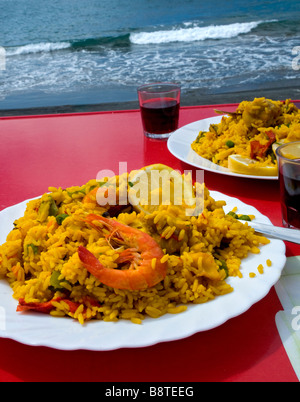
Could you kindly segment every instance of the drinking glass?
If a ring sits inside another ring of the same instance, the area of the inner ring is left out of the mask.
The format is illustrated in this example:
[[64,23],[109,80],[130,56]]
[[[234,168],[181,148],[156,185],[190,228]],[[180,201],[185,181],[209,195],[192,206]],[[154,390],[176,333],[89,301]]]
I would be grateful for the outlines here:
[[180,85],[173,83],[153,83],[140,86],[137,90],[138,94],[139,102],[144,133],[145,136],[156,139],[167,138],[178,128],[178,124],[180,104],[180,97],[181,89]]
[[278,147],[276,151],[278,163],[280,187],[280,193],[282,213],[283,225],[287,227],[300,229],[300,141],[297,141],[284,144]]

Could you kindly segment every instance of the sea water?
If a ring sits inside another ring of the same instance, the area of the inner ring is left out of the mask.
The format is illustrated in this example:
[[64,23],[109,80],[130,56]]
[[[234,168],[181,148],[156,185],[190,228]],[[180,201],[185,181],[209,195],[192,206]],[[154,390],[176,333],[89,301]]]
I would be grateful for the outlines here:
[[203,0],[125,0],[0,0],[0,46],[2,58],[0,73],[0,109],[26,107],[129,101],[137,99],[136,88],[142,84],[157,81],[173,81],[181,84],[183,94],[186,89],[205,89],[213,93],[227,92],[284,85],[300,78],[300,67],[298,61],[300,53],[300,0],[253,1]]

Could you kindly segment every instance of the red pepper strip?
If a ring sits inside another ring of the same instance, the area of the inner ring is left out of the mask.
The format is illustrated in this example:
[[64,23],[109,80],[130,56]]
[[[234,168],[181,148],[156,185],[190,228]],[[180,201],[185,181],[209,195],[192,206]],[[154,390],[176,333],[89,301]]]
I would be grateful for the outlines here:
[[268,136],[269,140],[265,145],[260,144],[260,142],[256,140],[250,142],[251,150],[251,159],[254,159],[263,158],[271,145],[276,141],[276,135],[271,131],[267,131],[269,132],[264,133]]
[[[62,297],[58,297],[51,300],[47,302],[39,303],[25,303],[25,300],[22,298],[19,299],[19,305],[17,306],[17,310],[18,312],[23,311],[34,311],[46,314],[50,314],[51,311],[55,308],[52,303],[53,302],[58,302],[62,300],[68,304],[71,313],[75,313],[77,309],[80,305],[80,303],[74,302],[68,299]],[[84,299],[84,303],[88,303],[93,306],[100,306],[100,304],[95,300],[90,297],[86,296]]]
[[46,314],[49,314],[55,307],[51,303],[56,301],[58,302],[64,298],[59,297],[61,298],[55,298],[47,302],[39,303],[25,303],[25,300],[22,298],[19,299],[19,304],[17,307],[17,311],[26,311],[30,310]]
[[265,133],[269,138],[269,143],[268,141],[269,146],[273,144],[276,140],[276,136],[271,130]]
[[251,150],[251,159],[257,159],[257,157],[261,155],[262,150],[262,146],[259,141],[255,140],[250,142]]
[[69,305],[69,311],[74,314],[79,306],[80,306],[80,303],[78,303],[71,301],[67,299],[63,299],[63,301]]
[[100,307],[100,303],[96,300],[89,296],[85,296],[83,300],[85,305],[88,305],[89,304],[94,307]]

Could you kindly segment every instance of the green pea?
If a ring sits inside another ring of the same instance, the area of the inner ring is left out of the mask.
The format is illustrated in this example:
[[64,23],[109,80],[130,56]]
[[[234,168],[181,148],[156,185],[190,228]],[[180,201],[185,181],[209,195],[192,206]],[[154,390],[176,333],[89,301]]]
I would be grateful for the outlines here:
[[235,145],[235,143],[233,141],[229,140],[226,142],[226,146],[229,148],[233,148]]

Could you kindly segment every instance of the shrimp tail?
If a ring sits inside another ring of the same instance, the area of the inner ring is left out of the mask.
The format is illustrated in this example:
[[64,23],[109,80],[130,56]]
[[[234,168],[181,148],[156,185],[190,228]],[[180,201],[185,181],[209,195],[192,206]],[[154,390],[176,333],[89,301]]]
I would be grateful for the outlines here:
[[96,257],[88,250],[84,247],[79,245],[78,250],[78,255],[81,261],[87,270],[98,279],[100,280],[99,273],[100,271],[104,269],[104,267]]

